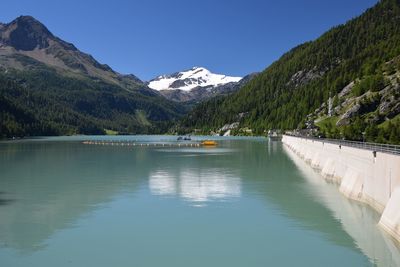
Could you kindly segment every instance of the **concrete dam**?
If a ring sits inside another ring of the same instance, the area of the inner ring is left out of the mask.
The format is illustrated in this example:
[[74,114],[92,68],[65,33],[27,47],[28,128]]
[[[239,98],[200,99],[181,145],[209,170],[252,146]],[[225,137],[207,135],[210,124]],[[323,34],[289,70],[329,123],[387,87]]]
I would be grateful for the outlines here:
[[344,144],[332,142],[328,142],[323,139],[313,139],[284,135],[282,139],[283,144],[291,150],[317,171],[321,173],[322,177],[331,182],[336,182],[339,186],[339,190],[347,197],[367,204],[377,211],[380,215],[379,226],[387,232],[395,239],[400,242],[400,152],[387,150],[383,147],[376,149],[373,147],[356,147]]

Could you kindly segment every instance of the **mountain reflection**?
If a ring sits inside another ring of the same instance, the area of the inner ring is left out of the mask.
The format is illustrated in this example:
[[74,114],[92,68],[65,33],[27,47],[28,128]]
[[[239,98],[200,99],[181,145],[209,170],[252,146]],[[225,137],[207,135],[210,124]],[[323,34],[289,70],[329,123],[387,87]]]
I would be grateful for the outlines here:
[[152,193],[156,195],[175,195],[177,192],[177,188],[176,181],[175,177],[164,171],[157,171],[157,172],[150,174],[149,181],[149,186]]
[[132,155],[130,151],[105,148],[84,147],[79,144],[50,144],[36,143],[34,144],[20,144],[2,145],[0,152],[0,187],[2,191],[0,195],[0,247],[9,247],[16,248],[23,252],[36,251],[46,246],[46,240],[58,231],[75,226],[78,219],[89,214],[106,203],[112,201],[114,197],[124,191],[135,192],[141,177],[147,176],[146,169],[136,168],[136,164],[143,155],[140,151]]
[[178,172],[171,172],[159,170],[150,173],[149,180],[149,187],[152,194],[169,196],[176,195],[189,202],[199,203],[218,200],[223,200],[234,197],[239,197],[241,193],[241,182],[239,177],[235,176],[228,172],[217,168],[205,170],[199,169],[187,169],[183,169]]
[[[170,220],[166,225],[182,224],[188,227],[197,224],[204,214],[212,214],[211,220],[215,229],[228,225],[244,229],[240,217],[248,211],[247,216],[260,217],[252,211],[259,211],[269,214],[257,223],[266,226],[260,228],[260,235],[268,233],[273,224],[273,218],[279,217],[296,229],[303,229],[317,233],[330,243],[355,253],[361,251],[380,266],[400,266],[399,252],[391,240],[382,235],[376,225],[377,219],[369,209],[342,197],[335,186],[328,184],[293,155],[284,152],[281,144],[247,140],[249,141],[221,141],[219,147],[211,149],[197,148],[179,148],[173,149],[100,146],[84,146],[78,143],[42,143],[0,146],[0,253],[12,248],[22,253],[44,251],[52,246],[51,242],[66,229],[81,228],[82,220],[93,215],[89,224],[95,226],[100,222],[96,212],[100,208],[113,219],[117,215],[119,231],[110,226],[110,237],[119,241],[118,231],[137,236],[139,232],[129,223],[122,227],[123,223],[130,219],[140,227],[161,220]],[[213,203],[231,200],[243,208],[237,210],[219,209],[214,214]],[[117,212],[120,201],[128,195],[129,213]],[[175,202],[163,201],[162,197],[178,199],[190,206],[210,208],[199,209],[183,207]],[[182,213],[191,223],[186,224],[179,219]],[[236,221],[224,221],[225,214],[231,215]],[[187,229],[182,239],[193,233]],[[292,240],[289,236],[282,235],[283,240]],[[180,228],[170,228],[179,234]],[[180,215],[171,217],[168,212]],[[155,198],[148,194],[160,196]],[[285,247],[290,245],[280,244]]]

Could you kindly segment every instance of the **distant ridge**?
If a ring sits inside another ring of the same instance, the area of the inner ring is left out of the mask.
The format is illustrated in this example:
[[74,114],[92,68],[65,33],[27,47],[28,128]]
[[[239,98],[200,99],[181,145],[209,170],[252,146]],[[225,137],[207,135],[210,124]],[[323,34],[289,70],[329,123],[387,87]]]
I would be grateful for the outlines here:
[[233,77],[220,74],[215,74],[203,67],[193,67],[192,69],[180,72],[175,73],[170,75],[161,75],[156,78],[149,81],[148,86],[153,89],[158,90],[178,90],[189,91],[197,87],[220,86],[229,83],[241,81],[242,77]]
[[194,67],[190,69],[168,75],[161,75],[149,81],[148,86],[153,89],[158,91],[168,99],[179,102],[196,103],[216,96],[229,94],[236,91],[247,81],[249,76],[245,78],[228,76],[221,74],[216,74],[203,67]]

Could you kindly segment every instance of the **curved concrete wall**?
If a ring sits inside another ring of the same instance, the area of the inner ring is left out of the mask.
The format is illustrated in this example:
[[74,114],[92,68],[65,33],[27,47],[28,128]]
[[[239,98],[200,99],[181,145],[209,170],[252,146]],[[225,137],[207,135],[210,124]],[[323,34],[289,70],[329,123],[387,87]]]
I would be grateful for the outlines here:
[[349,198],[364,202],[382,214],[379,225],[395,238],[400,241],[400,156],[386,153],[376,152],[376,157],[372,151],[352,147],[342,146],[335,144],[325,143],[322,141],[284,135],[282,139],[283,143],[296,153],[300,157],[321,173],[324,178],[338,183],[340,191]]

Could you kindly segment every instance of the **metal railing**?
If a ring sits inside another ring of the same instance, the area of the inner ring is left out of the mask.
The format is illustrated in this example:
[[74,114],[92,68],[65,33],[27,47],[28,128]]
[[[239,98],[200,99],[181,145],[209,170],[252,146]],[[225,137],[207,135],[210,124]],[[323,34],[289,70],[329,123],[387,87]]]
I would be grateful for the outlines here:
[[369,150],[379,152],[395,154],[400,155],[400,145],[395,145],[378,143],[364,142],[337,139],[321,138],[307,136],[295,135],[286,134],[286,135],[305,139],[318,141],[326,143],[335,144],[341,146],[345,146],[352,147]]

